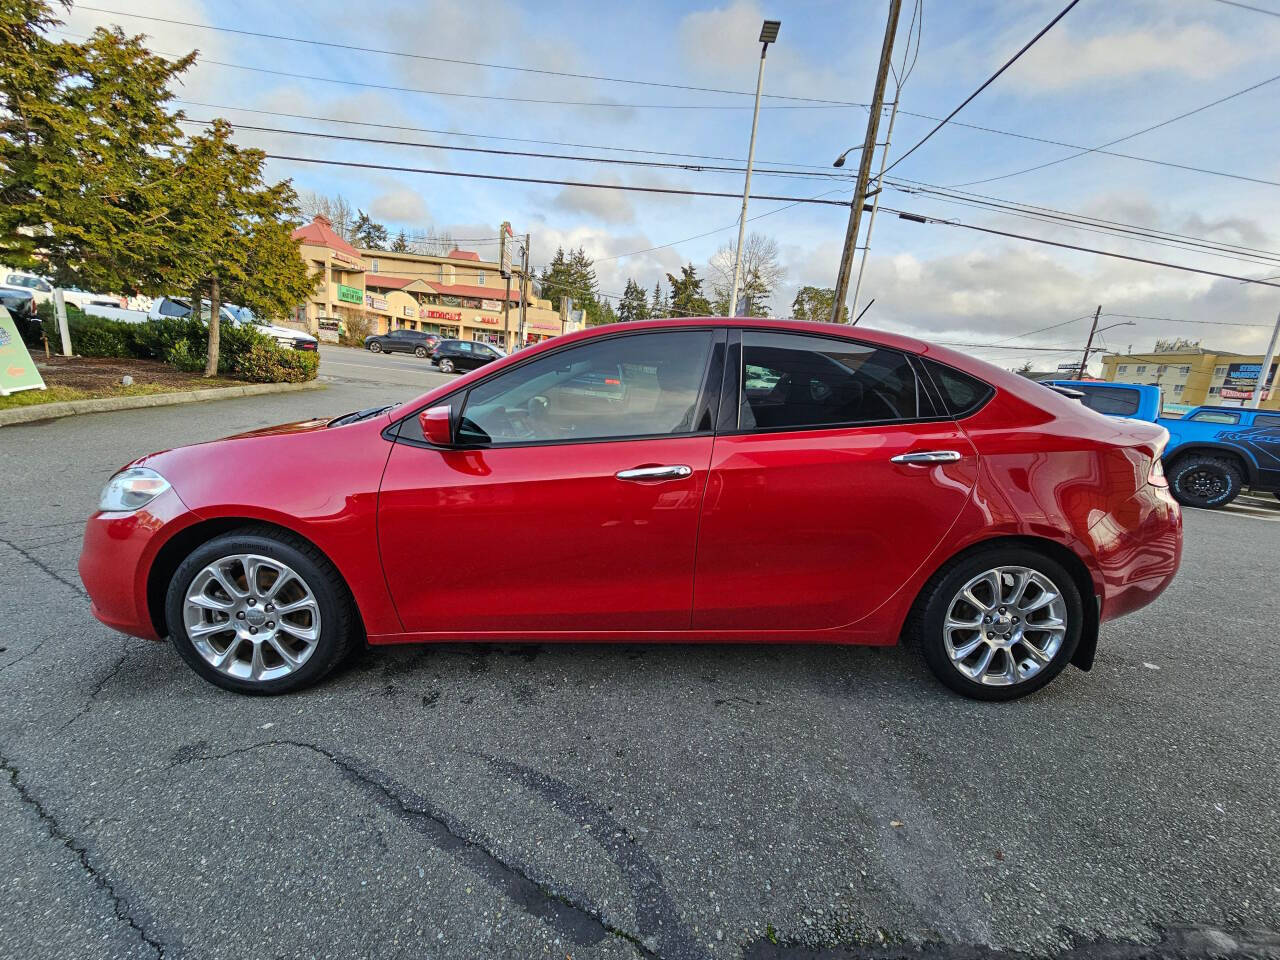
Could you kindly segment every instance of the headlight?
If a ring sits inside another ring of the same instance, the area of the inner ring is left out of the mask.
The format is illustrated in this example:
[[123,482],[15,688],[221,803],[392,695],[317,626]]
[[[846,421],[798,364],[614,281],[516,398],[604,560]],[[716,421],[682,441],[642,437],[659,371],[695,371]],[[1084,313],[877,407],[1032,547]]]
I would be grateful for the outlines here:
[[112,477],[103,490],[99,501],[99,511],[133,511],[139,509],[171,488],[169,482],[153,470],[142,467],[135,467],[124,470]]

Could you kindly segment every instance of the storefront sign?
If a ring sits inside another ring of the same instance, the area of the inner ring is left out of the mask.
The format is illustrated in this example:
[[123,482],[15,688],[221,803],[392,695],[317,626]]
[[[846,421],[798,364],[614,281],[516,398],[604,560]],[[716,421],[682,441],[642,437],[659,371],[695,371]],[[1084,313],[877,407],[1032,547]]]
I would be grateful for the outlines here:
[[402,308],[403,316],[411,318],[415,316],[415,309],[411,306],[403,306]]
[[419,317],[423,319],[436,319],[456,322],[460,322],[462,318],[461,312],[445,311],[428,308],[423,308],[419,310]]
[[481,301],[480,308],[487,311],[496,312],[500,311],[502,308],[500,301],[486,299]]
[[359,304],[364,301],[364,292],[358,288],[353,287],[338,283],[337,287],[339,300],[345,302]]
[[473,320],[478,324],[496,326],[500,325],[500,318],[496,317],[490,317],[481,315],[477,315]]
[[385,312],[388,308],[387,300],[383,298],[377,297],[372,294],[366,294],[365,299],[365,303],[368,308]]
[[[1237,399],[1246,400],[1251,399],[1258,382],[1261,363],[1246,362],[1230,364],[1220,390],[1221,397],[1225,399]],[[1269,376],[1266,381],[1268,388],[1263,390],[1262,399],[1269,399],[1269,385],[1273,383],[1279,361],[1272,364]]]
[[45,389],[45,384],[19,334],[13,319],[6,308],[0,306],[0,396],[6,396],[17,391],[29,389]]
[[530,330],[555,334],[560,334],[560,324],[554,321],[534,319],[529,319],[525,326]]

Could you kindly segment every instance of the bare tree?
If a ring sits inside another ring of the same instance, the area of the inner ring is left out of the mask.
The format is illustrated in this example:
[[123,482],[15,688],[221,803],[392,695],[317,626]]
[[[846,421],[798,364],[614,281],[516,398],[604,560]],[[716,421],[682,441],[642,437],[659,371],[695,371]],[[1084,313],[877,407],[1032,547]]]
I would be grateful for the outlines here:
[[409,247],[412,252],[424,255],[437,256],[445,256],[456,247],[456,243],[449,230],[437,231],[433,224],[429,224],[422,230],[413,232],[408,235]]
[[336,233],[341,237],[349,240],[354,221],[353,208],[341,193],[332,197],[309,191],[299,194],[298,204],[300,211],[310,221],[318,215],[326,218]]
[[[781,264],[778,244],[773,238],[753,231],[746,239],[743,252],[740,295],[748,299],[751,316],[766,316],[770,314],[769,298],[784,278],[785,271]],[[735,252],[733,245],[725,244],[712,256],[708,264],[708,273],[712,294],[712,306],[721,316],[733,310],[729,300],[733,279]]]

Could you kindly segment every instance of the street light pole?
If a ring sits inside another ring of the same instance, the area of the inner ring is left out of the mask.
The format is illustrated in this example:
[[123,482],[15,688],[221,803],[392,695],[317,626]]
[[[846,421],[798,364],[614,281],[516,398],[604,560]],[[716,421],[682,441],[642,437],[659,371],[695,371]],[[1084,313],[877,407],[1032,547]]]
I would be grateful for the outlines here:
[[1266,354],[1259,372],[1258,382],[1248,406],[1256,410],[1261,403],[1263,391],[1271,386],[1270,377],[1271,366],[1275,357],[1278,340],[1280,340],[1280,313],[1278,313],[1275,327],[1272,334]]
[[762,45],[749,146],[741,211],[731,290],[728,306],[728,311],[731,316],[736,314],[736,307],[741,278],[744,238],[759,112],[762,89],[763,74],[769,43],[776,41],[780,26],[780,20],[766,20],[763,24],[759,39]]
[[833,300],[831,322],[839,323],[847,300],[853,256],[856,248],[862,210],[865,200],[877,133],[901,6],[901,0],[891,0],[878,69],[859,168]]

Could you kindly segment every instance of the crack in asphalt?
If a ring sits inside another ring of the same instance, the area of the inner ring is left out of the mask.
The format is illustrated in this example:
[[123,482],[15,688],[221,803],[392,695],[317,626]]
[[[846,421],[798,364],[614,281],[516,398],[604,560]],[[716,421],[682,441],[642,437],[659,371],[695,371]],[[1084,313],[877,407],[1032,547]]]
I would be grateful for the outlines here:
[[32,648],[19,656],[0,666],[0,673],[12,667],[33,655],[43,646],[46,641],[42,640],[35,644]]
[[1153,928],[1157,942],[1120,941],[1070,936],[1070,946],[1049,953],[1037,954],[973,944],[951,944],[934,942],[913,946],[884,944],[877,946],[816,947],[757,940],[747,945],[742,954],[742,960],[1045,960],[1203,960],[1232,957],[1236,960],[1273,960],[1280,955],[1280,934],[1261,931],[1226,931],[1206,926]]
[[702,960],[706,955],[688,932],[668,891],[660,867],[636,842],[621,823],[614,818],[605,807],[551,775],[515,762],[473,753],[496,770],[503,772],[545,797],[556,807],[573,816],[576,821],[587,825],[594,841],[601,846],[615,863],[631,888],[635,901],[636,922],[640,930],[640,944],[654,953],[669,960]]
[[379,800],[383,807],[433,842],[436,847],[453,855],[528,913],[544,921],[582,946],[595,945],[611,935],[626,940],[644,957],[657,960],[657,956],[636,936],[609,923],[587,906],[583,895],[574,891],[563,892],[530,876],[528,869],[503,859],[482,844],[481,839],[445,811],[421,796],[399,787],[377,769],[314,744],[301,741],[281,739],[261,742],[221,753],[207,754],[196,752],[208,744],[197,743],[178,751],[168,769],[191,763],[216,761],[268,748],[291,747],[314,753],[334,765],[351,781]]
[[89,712],[97,698],[108,683],[119,673],[128,657],[130,652],[127,647],[116,662],[95,685],[85,702],[75,714],[56,729],[55,735],[60,734],[75,722]]
[[135,931],[144,944],[150,947],[161,960],[165,957],[165,946],[149,931],[145,922],[136,915],[125,898],[117,891],[113,882],[92,863],[86,846],[78,841],[64,829],[38,798],[34,796],[20,777],[20,770],[5,756],[0,753],[0,769],[8,774],[9,783],[23,803],[34,811],[52,838],[60,842],[75,855],[82,868],[92,881],[109,896],[118,919]]
[[24,549],[8,539],[0,538],[0,544],[7,547],[37,568],[56,581],[79,594],[87,598],[88,594],[82,586],[66,578]]

